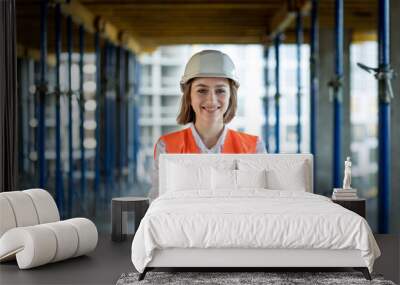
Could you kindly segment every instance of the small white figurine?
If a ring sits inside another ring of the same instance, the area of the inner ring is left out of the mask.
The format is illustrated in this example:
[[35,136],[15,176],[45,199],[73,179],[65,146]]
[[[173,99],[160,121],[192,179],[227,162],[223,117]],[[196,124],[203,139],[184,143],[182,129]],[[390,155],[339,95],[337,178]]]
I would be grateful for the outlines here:
[[351,186],[351,169],[352,163],[349,156],[346,160],[345,163],[344,177],[343,184],[343,189],[352,189]]

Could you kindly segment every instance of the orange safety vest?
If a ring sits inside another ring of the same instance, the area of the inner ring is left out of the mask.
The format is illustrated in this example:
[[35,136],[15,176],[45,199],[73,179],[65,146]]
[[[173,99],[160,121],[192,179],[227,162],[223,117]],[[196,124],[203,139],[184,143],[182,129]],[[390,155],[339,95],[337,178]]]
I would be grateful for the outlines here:
[[[191,128],[187,128],[182,130],[170,133],[160,137],[160,140],[163,140],[165,144],[167,153],[201,153],[197,145],[192,133]],[[256,153],[257,140],[257,136],[250,135],[245,133],[235,131],[228,129],[222,149],[222,153]],[[154,159],[156,156],[156,149],[154,149]]]

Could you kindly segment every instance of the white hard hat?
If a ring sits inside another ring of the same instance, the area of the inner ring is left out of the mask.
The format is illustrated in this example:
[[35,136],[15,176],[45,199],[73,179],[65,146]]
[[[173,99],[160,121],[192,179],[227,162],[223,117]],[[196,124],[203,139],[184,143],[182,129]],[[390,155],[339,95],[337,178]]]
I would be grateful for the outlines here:
[[191,79],[198,77],[218,77],[232,79],[239,88],[239,82],[236,73],[235,66],[233,62],[229,56],[219,51],[215,50],[204,50],[195,54],[191,57],[186,65],[184,73],[180,82],[182,92],[185,84]]

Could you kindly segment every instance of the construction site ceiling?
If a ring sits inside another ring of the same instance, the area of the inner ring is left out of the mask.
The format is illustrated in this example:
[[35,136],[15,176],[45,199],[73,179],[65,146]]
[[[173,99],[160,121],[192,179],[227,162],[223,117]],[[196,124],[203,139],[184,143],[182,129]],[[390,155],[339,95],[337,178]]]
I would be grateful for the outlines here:
[[[117,45],[122,45],[138,53],[153,50],[161,45],[192,44],[269,44],[277,33],[284,32],[284,42],[291,43],[295,42],[295,27],[296,11],[300,10],[303,15],[304,39],[306,43],[309,39],[311,0],[234,0],[228,1],[216,0],[76,0],[69,1],[49,1],[48,26],[48,44],[50,53],[54,50],[55,32],[54,3],[62,3],[62,42],[65,49],[66,29],[66,17],[70,15],[74,22],[73,43],[76,50],[79,39],[77,29],[78,25],[83,25],[87,33],[85,44],[85,50],[93,50],[94,44],[92,33],[100,29],[103,39],[107,39]],[[17,38],[18,44],[30,49],[40,49],[40,0],[16,0],[17,20]],[[377,25],[377,0],[344,0],[344,23],[345,29],[357,33],[375,33]],[[334,28],[335,0],[319,0],[318,17],[320,30]]]

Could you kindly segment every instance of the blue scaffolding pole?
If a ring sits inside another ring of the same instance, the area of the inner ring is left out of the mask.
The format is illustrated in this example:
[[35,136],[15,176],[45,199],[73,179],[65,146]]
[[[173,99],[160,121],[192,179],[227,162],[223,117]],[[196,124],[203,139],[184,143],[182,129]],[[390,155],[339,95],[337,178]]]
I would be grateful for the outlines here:
[[120,123],[121,113],[121,99],[122,101],[121,90],[122,86],[121,85],[121,65],[122,47],[115,47],[115,61],[116,67],[115,81],[116,85],[115,102],[115,111],[116,116],[115,135],[115,169],[117,179],[122,176],[121,165],[121,132],[122,132]]
[[130,130],[131,110],[130,106],[131,100],[131,90],[130,77],[131,75],[130,70],[131,58],[131,54],[129,50],[126,50],[125,53],[125,109],[125,146],[126,155],[124,158],[124,162],[125,162],[124,166],[126,173],[128,177],[127,179],[129,179],[129,170],[131,158],[130,147],[129,149],[130,143]]
[[334,131],[333,136],[333,187],[336,188],[340,187],[341,177],[341,168],[342,162],[341,158],[342,148],[342,102],[343,92],[342,88],[343,70],[343,0],[336,0],[335,3],[335,77],[330,81],[330,85],[333,90],[333,127]]
[[134,132],[135,124],[134,119],[135,113],[134,115],[135,100],[134,91],[135,93],[134,84],[135,80],[134,63],[134,56],[129,50],[127,56],[128,57],[127,64],[127,70],[128,74],[127,79],[128,88],[129,110],[128,112],[129,118],[127,127],[128,131],[128,142],[129,160],[128,165],[131,172],[132,169],[132,173],[129,177],[131,182],[135,182],[134,167],[134,138],[135,134]]
[[303,41],[303,28],[301,11],[299,10],[297,11],[296,20],[296,49],[297,71],[296,77],[297,81],[297,127],[296,125],[297,139],[297,153],[301,153],[301,139],[302,141],[301,132],[301,48]]
[[264,50],[264,59],[265,63],[264,70],[264,78],[265,94],[263,99],[264,115],[265,119],[264,132],[264,139],[266,150],[268,153],[270,149],[269,144],[269,131],[270,133],[269,124],[269,73],[269,69],[268,65],[269,55],[269,47],[265,45]]
[[[32,163],[29,158],[29,154],[34,150],[34,145],[32,139],[32,129],[29,125],[29,120],[27,120],[25,125],[26,129],[26,144],[25,142],[26,148],[26,172],[30,172],[32,168]],[[24,81],[26,85],[27,91],[32,84],[33,86],[33,81],[34,73],[32,69],[34,64],[32,59],[27,59],[26,61],[25,76]],[[30,95],[32,95],[31,91],[28,91],[26,99],[27,101],[26,108],[26,113],[25,113],[27,118],[31,118],[35,116],[34,112],[34,108],[35,104],[34,101],[35,97]]]
[[378,170],[378,183],[379,187],[378,198],[378,217],[379,233],[388,233],[389,229],[390,210],[391,166],[391,147],[390,143],[391,139],[390,124],[390,101],[393,96],[390,79],[391,81],[393,74],[390,64],[390,0],[379,0],[379,65],[377,77],[378,79],[379,93],[378,144],[378,161],[379,165]]
[[109,190],[110,185],[109,172],[109,166],[110,168],[109,161],[109,144],[110,146],[109,139],[109,111],[108,96],[109,84],[108,79],[106,75],[108,74],[110,69],[109,66],[109,55],[110,45],[108,41],[106,41],[105,43],[104,50],[105,48],[104,57],[105,66],[104,69],[104,85],[105,89],[104,104],[104,136],[105,140],[104,145],[105,143],[104,160],[104,169],[106,180],[105,178],[106,184],[106,197]]
[[394,75],[394,71],[390,65],[390,0],[380,0],[379,3],[378,55],[379,67],[374,69],[358,62],[358,66],[370,73],[374,73],[375,77],[378,81],[378,106],[379,104],[378,119],[378,229],[379,233],[385,234],[389,232],[390,218],[391,175],[391,137],[390,126],[391,122],[390,117],[391,110],[390,106],[391,100],[394,96],[391,81]]
[[80,120],[80,159],[81,173],[80,186],[81,189],[80,202],[83,210],[85,208],[86,180],[86,170],[85,155],[84,136],[85,138],[84,129],[84,124],[85,110],[84,106],[85,102],[84,97],[84,91],[83,87],[84,81],[84,74],[83,70],[84,64],[84,28],[82,24],[79,27],[79,98]]
[[59,211],[63,218],[64,212],[64,198],[63,181],[61,161],[61,127],[60,104],[61,95],[60,90],[60,67],[61,45],[61,13],[60,4],[56,4],[55,9],[55,44],[56,66],[56,72],[55,93],[56,105],[55,103],[56,126],[56,200]]
[[99,32],[96,32],[94,40],[95,44],[96,68],[96,96],[95,94],[96,104],[95,118],[96,124],[95,137],[96,141],[95,158],[95,172],[94,189],[95,197],[99,193],[100,175],[100,107],[101,87],[102,89],[101,82],[101,52],[100,45]]
[[[36,117],[36,98],[35,91],[32,95],[31,92],[28,95],[28,118]],[[27,70],[26,74],[27,82],[28,87],[34,84],[34,76],[35,78],[34,71],[34,66],[35,64],[32,58],[27,61]],[[28,146],[28,150],[27,155],[36,150],[34,137],[35,130],[33,130],[28,125],[27,130]],[[29,158],[28,163],[28,171],[32,171],[32,167],[35,168],[33,163],[32,163]]]
[[318,66],[318,33],[319,29],[318,24],[318,0],[312,0],[311,15],[310,38],[310,150],[314,157],[314,161],[313,165],[314,173],[313,178],[314,182],[313,184],[315,188],[315,186],[317,165],[316,164],[317,149],[316,145],[317,135],[317,125],[318,103],[318,88],[319,78],[317,66]]
[[116,52],[116,47],[111,44],[110,47],[110,71],[109,73],[111,78],[110,83],[109,100],[108,105],[109,103],[109,115],[110,133],[109,131],[110,138],[109,143],[110,141],[110,166],[109,170],[111,191],[115,190],[114,184],[115,180],[116,160],[116,130],[117,126],[116,121],[116,114],[115,110],[116,106],[116,96],[118,91],[116,88],[116,59],[117,61]]
[[141,75],[141,66],[138,59],[136,55],[134,55],[134,74],[135,78],[134,87],[134,131],[133,150],[133,154],[134,176],[136,182],[137,180],[137,173],[138,155],[140,147],[140,130],[139,119],[140,115],[139,102],[139,98]]
[[118,102],[119,114],[119,155],[119,171],[121,178],[123,175],[123,171],[125,166],[126,148],[126,134],[125,136],[126,128],[126,123],[125,125],[126,119],[125,115],[126,107],[125,101],[126,90],[125,58],[125,51],[122,46],[119,49],[119,98]]
[[18,65],[17,69],[20,74],[21,89],[19,90],[21,101],[20,105],[21,119],[19,122],[19,126],[21,130],[21,139],[19,142],[21,150],[19,152],[19,166],[24,173],[29,173],[29,155],[30,151],[29,147],[30,141],[29,128],[29,121],[31,117],[30,112],[30,105],[29,98],[31,97],[29,89],[31,85],[29,79],[29,59],[18,59]]
[[106,40],[105,47],[105,59],[104,57],[105,65],[105,69],[104,73],[105,75],[104,79],[106,91],[104,101],[104,116],[105,120],[104,127],[105,146],[104,163],[104,167],[106,179],[106,200],[108,200],[110,194],[112,182],[111,171],[111,134],[110,134],[112,126],[110,123],[111,120],[110,115],[111,115],[110,108],[110,93],[111,85],[110,81],[112,80],[110,75],[111,69],[111,44]]
[[42,0],[40,8],[41,9],[40,40],[40,84],[38,89],[39,93],[38,135],[38,148],[39,170],[39,186],[44,189],[46,186],[46,170],[45,147],[45,102],[47,91],[47,26],[48,4],[47,0]]
[[73,158],[73,131],[72,126],[73,122],[72,117],[72,98],[73,94],[72,89],[72,20],[71,16],[67,16],[67,42],[68,62],[67,66],[68,74],[68,159],[69,163],[68,178],[68,217],[71,217],[72,213],[72,208],[74,196],[73,173],[74,169]]
[[280,73],[279,75],[280,67],[280,54],[279,52],[282,35],[278,34],[275,38],[274,40],[275,52],[275,84],[276,88],[275,101],[275,118],[276,116],[275,123],[275,153],[279,153],[280,151],[280,98],[281,94],[280,93]]

